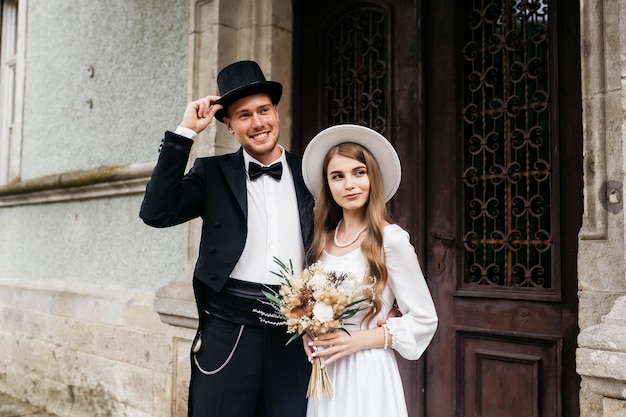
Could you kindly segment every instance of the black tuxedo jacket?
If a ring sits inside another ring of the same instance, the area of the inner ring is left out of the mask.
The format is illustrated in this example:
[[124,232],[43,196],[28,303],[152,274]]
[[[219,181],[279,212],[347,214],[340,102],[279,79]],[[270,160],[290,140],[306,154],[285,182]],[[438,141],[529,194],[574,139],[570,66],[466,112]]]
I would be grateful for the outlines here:
[[[193,277],[217,292],[221,290],[233,269],[243,250],[247,233],[247,215],[246,178],[242,147],[235,153],[196,159],[191,170],[185,175],[185,171],[193,141],[189,139],[167,131],[161,145],[160,155],[147,187],[140,211],[140,216],[146,224],[155,227],[167,227],[179,224],[200,216],[203,220],[199,254]],[[313,198],[306,188],[302,177],[300,160],[295,156],[287,152],[286,158],[293,177],[298,204],[304,247],[308,249],[312,236],[312,218]]]

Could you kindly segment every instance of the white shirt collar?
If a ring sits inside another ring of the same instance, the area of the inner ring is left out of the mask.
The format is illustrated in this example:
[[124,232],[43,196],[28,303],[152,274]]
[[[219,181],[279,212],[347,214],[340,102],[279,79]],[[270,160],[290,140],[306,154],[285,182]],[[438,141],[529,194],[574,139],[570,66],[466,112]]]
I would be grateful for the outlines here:
[[277,145],[281,150],[281,155],[275,160],[270,163],[271,164],[266,165],[262,163],[255,158],[248,154],[246,150],[245,149],[243,150],[244,166],[246,171],[246,173],[250,162],[254,162],[262,166],[269,166],[273,164],[274,163],[279,162],[286,163],[285,150],[281,145]]

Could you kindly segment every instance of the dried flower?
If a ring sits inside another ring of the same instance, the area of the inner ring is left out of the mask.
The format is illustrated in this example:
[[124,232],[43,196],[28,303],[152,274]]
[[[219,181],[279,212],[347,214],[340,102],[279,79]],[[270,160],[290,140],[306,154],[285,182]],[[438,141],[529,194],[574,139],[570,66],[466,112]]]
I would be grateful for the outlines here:
[[334,317],[333,307],[323,302],[317,302],[314,306],[312,310],[314,319],[318,320],[322,323],[326,323],[332,321]]
[[[333,271],[326,271],[321,261],[315,263],[309,266],[299,275],[294,275],[292,263],[288,266],[275,257],[274,260],[281,270],[277,273],[273,272],[282,279],[284,283],[277,292],[268,287],[268,291],[263,292],[267,301],[284,321],[275,324],[286,324],[288,333],[294,334],[287,342],[288,344],[305,333],[309,334],[312,338],[328,332],[343,328],[345,321],[353,316],[358,312],[371,305],[372,283],[361,283],[355,276],[348,274],[339,274]],[[332,385],[326,369],[322,367],[323,358],[317,356],[315,360],[309,384],[308,397],[332,397]]]

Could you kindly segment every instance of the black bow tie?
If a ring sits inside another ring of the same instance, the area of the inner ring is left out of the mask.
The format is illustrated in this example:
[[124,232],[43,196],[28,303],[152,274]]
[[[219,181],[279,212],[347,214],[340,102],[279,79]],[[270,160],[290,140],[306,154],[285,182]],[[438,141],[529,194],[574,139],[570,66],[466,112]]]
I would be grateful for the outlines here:
[[280,180],[282,175],[282,163],[280,162],[275,163],[268,167],[264,167],[253,162],[250,161],[248,171],[250,180],[255,180],[262,175],[265,174],[269,175],[276,180]]

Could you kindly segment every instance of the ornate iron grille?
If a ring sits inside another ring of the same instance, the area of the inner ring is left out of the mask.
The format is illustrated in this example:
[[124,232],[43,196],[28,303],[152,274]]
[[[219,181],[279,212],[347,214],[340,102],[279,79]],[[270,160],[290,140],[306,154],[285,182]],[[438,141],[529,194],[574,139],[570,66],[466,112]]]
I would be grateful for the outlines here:
[[551,57],[547,0],[473,0],[462,2],[469,7],[462,53],[464,58],[463,163],[465,272],[460,285],[465,288],[500,289],[530,292],[553,290],[552,241],[552,180],[551,151],[549,66]]
[[388,79],[387,58],[388,30],[388,14],[371,8],[361,7],[341,15],[328,29],[326,40],[328,54],[327,71],[327,120],[328,126],[344,123],[352,123],[363,124],[385,135],[386,129],[387,102],[386,97]]

